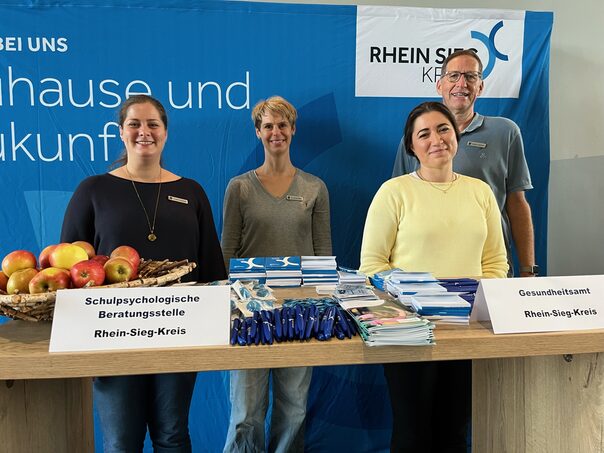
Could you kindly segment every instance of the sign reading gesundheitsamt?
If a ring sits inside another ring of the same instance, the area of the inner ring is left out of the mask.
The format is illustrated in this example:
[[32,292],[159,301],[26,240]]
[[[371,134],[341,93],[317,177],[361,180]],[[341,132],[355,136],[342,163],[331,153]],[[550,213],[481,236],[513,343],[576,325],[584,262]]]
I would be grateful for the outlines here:
[[604,275],[588,276],[547,277],[502,279],[485,279],[480,282],[470,320],[475,321],[491,320],[494,334],[597,329],[604,329]]

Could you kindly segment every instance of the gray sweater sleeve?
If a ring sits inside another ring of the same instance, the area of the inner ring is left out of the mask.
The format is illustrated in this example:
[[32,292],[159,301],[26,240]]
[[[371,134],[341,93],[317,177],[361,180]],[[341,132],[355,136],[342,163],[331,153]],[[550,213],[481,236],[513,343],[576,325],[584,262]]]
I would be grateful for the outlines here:
[[314,208],[312,222],[312,231],[314,254],[318,256],[328,256],[332,255],[332,249],[330,223],[330,208],[328,191],[323,181],[320,181],[321,184],[316,203]]
[[237,252],[240,248],[241,244],[243,221],[240,206],[240,184],[238,180],[232,179],[228,185],[225,194],[223,212],[223,226],[221,239],[223,255],[226,267],[228,270],[230,258],[235,257]]

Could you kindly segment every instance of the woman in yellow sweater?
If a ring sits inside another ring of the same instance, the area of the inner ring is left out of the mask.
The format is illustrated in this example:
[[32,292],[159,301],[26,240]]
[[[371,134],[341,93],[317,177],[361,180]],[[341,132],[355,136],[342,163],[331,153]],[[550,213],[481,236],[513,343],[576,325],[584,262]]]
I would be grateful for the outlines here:
[[[494,195],[488,185],[480,180],[455,173],[452,166],[459,138],[453,115],[442,103],[428,102],[419,105],[410,113],[405,126],[404,137],[405,148],[420,161],[417,172],[388,180],[377,192],[368,211],[361,250],[361,270],[370,275],[392,268],[400,268],[407,271],[424,271],[433,273],[438,278],[453,277],[504,278],[507,274],[508,267],[499,211]],[[466,452],[467,423],[470,419],[471,361],[439,362],[384,365],[393,411],[393,428],[390,451],[405,452]]]

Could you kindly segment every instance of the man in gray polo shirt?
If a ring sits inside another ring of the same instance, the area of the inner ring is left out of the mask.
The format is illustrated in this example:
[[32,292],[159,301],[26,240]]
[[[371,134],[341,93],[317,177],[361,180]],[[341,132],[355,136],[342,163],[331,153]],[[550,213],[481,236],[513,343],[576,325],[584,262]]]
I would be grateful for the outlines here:
[[[508,118],[482,116],[474,111],[474,105],[477,98],[483,91],[484,85],[482,78],[482,62],[473,50],[461,50],[453,53],[445,60],[442,67],[441,76],[436,85],[437,91],[443,98],[443,103],[452,111],[461,134],[459,142],[458,152],[454,160],[454,171],[483,180],[490,185],[496,197],[502,216],[503,229],[510,266],[509,276],[513,275],[511,260],[511,244],[513,238],[520,265],[520,276],[534,276],[537,272],[534,256],[534,234],[530,207],[525,197],[524,191],[532,188],[531,180],[524,153],[522,138],[518,126]],[[393,177],[413,172],[418,167],[418,160],[407,152],[401,139],[393,170]]]

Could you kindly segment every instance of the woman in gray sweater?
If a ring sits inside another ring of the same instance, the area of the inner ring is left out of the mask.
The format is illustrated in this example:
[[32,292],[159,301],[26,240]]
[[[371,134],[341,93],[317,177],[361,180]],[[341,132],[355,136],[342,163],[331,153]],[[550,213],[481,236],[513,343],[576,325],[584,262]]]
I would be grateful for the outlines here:
[[[227,266],[230,258],[276,256],[332,255],[328,190],[322,180],[293,166],[290,157],[290,145],[296,130],[297,111],[289,102],[277,95],[257,103],[252,112],[257,137],[263,142],[265,159],[262,166],[231,179],[225,194],[222,240],[223,255]],[[269,381],[272,376],[273,392],[273,405],[268,452],[302,452],[307,398],[312,372],[310,367],[231,371],[230,381],[232,410],[224,452],[266,452],[265,421],[268,404]]]

